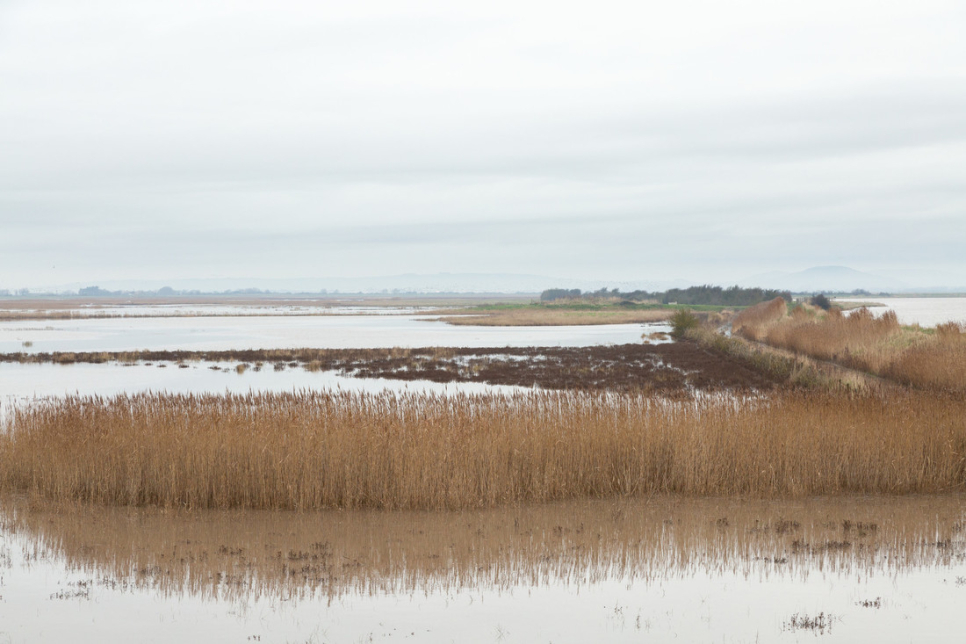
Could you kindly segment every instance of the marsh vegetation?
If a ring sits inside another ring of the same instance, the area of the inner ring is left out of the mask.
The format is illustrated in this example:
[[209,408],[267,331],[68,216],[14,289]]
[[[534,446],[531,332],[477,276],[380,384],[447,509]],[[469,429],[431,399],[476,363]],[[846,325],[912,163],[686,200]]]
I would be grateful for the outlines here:
[[652,292],[637,290],[623,293],[618,289],[603,289],[583,292],[579,289],[548,289],[542,292],[540,298],[541,302],[578,302],[634,304],[644,302],[693,306],[743,307],[753,305],[779,297],[790,300],[792,295],[789,291],[755,288],[743,288],[736,285],[728,288],[711,285],[703,285],[684,288],[673,288],[666,291],[656,291]]
[[667,321],[674,313],[673,309],[653,307],[620,307],[615,305],[586,307],[557,305],[546,306],[534,305],[515,307],[476,307],[472,309],[461,309],[444,313],[439,319],[451,325],[464,326],[572,326],[649,323]]
[[507,396],[303,393],[210,396],[146,395],[99,398],[70,398],[13,411],[0,438],[0,490],[111,505],[211,508],[311,509],[324,508],[471,508],[513,503],[674,493],[693,496],[801,497],[811,495],[946,493],[963,490],[966,480],[966,401],[943,394],[906,392],[888,397],[801,391],[750,399],[714,397],[672,402],[642,394],[539,392]]
[[[484,394],[310,391],[56,397],[13,404],[0,426],[0,556],[8,605],[18,621],[0,625],[0,635],[52,633],[50,624],[66,624],[51,641],[64,639],[95,621],[122,629],[116,599],[158,616],[160,638],[176,639],[167,621],[212,624],[209,640],[232,633],[235,640],[358,641],[406,634],[416,639],[465,639],[468,620],[485,625],[479,640],[594,640],[602,633],[625,639],[757,637],[921,634],[924,624],[954,635],[962,590],[965,586],[966,403],[960,390],[857,371],[846,355],[873,356],[881,344],[895,344],[898,353],[957,342],[962,328],[912,329],[860,312],[854,317],[772,304],[736,314],[733,338],[719,332],[735,315],[727,311],[664,309],[678,317],[678,342],[664,343],[672,325],[633,330],[634,337],[661,343],[571,347],[312,349],[9,352],[6,367],[69,373],[85,362],[84,373],[133,365],[182,379],[201,373],[243,384],[275,372],[325,380],[324,373],[421,382],[515,384],[539,389]],[[555,310],[565,316],[601,314],[586,302]],[[707,599],[701,621],[689,609],[697,592]],[[822,353],[821,333],[836,350]],[[144,627],[132,619],[131,638]]]

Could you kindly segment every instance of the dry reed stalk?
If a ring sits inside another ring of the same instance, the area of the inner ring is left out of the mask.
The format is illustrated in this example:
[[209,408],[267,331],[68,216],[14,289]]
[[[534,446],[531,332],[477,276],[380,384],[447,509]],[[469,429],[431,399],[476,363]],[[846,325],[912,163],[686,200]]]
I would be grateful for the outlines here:
[[102,504],[202,508],[470,508],[516,502],[666,493],[695,496],[747,495],[767,497],[869,493],[931,493],[962,489],[966,480],[966,401],[936,394],[906,392],[885,397],[824,394],[791,394],[750,402],[713,398],[672,404],[641,395],[554,393],[446,397],[426,394],[301,393],[214,396],[148,394],[110,398],[73,398],[14,411],[0,440],[0,489],[62,500],[83,500]]
[[896,355],[897,347],[889,342],[901,330],[894,311],[888,311],[879,318],[875,318],[868,309],[861,308],[846,317],[835,311],[822,318],[787,318],[769,328],[764,334],[764,341],[771,345],[789,349],[796,352],[825,360],[832,360],[849,367],[872,372],[880,372]]
[[885,374],[901,382],[919,387],[960,392],[966,391],[966,324],[950,322],[936,326],[935,336],[926,341],[920,342],[906,349],[890,364],[884,370]]
[[783,298],[778,297],[768,302],[764,302],[748,308],[735,315],[732,325],[733,331],[751,340],[758,341],[762,340],[768,327],[782,319],[787,313],[787,306]]

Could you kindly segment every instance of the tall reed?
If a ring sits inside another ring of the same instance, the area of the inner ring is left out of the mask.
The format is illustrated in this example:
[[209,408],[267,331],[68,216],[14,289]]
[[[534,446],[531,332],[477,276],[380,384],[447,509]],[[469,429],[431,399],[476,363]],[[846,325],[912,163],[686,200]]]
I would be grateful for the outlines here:
[[901,331],[896,314],[891,310],[876,319],[867,308],[861,308],[847,316],[834,309],[825,317],[794,316],[770,327],[765,333],[764,341],[771,345],[785,348],[821,359],[838,361],[844,365],[868,371],[881,371],[895,356],[895,347],[888,341]]
[[966,324],[950,322],[937,326],[934,336],[907,348],[883,370],[886,375],[904,383],[927,388],[951,390],[961,392],[966,391]]
[[758,341],[762,340],[764,332],[773,324],[784,318],[787,313],[787,306],[783,298],[779,297],[770,301],[761,303],[748,308],[737,314],[732,323],[733,331],[742,335],[751,340]]
[[0,489],[114,505],[208,508],[469,508],[523,501],[652,494],[784,496],[932,492],[962,489],[966,480],[966,401],[925,393],[896,394],[891,397],[789,394],[751,402],[713,398],[671,404],[639,394],[534,393],[512,396],[306,393],[200,396],[149,394],[111,398],[71,398],[13,412],[0,439]]

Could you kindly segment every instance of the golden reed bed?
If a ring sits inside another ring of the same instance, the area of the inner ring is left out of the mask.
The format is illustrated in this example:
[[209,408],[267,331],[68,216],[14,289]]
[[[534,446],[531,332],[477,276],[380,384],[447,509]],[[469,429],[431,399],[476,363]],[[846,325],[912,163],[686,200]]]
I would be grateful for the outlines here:
[[709,398],[671,403],[641,395],[536,392],[509,397],[489,395],[306,393],[205,396],[149,394],[111,398],[68,398],[11,413],[0,436],[0,491],[32,494],[55,500],[84,500],[100,504],[200,508],[314,509],[327,508],[473,508],[510,503],[665,493],[700,496],[744,495],[773,498],[868,493],[902,494],[962,491],[966,482],[966,401],[939,394],[893,392],[890,396],[796,393],[749,401]]

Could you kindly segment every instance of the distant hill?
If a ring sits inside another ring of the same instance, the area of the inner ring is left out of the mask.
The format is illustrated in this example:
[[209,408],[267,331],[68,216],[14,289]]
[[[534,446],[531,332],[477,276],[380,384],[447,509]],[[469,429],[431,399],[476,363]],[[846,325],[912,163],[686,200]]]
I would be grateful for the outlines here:
[[874,293],[883,292],[899,292],[911,290],[911,285],[895,279],[860,271],[844,266],[821,266],[811,268],[798,272],[774,272],[755,275],[739,281],[739,285],[749,287],[755,286],[774,289],[786,289],[795,292],[849,292],[860,289]]

